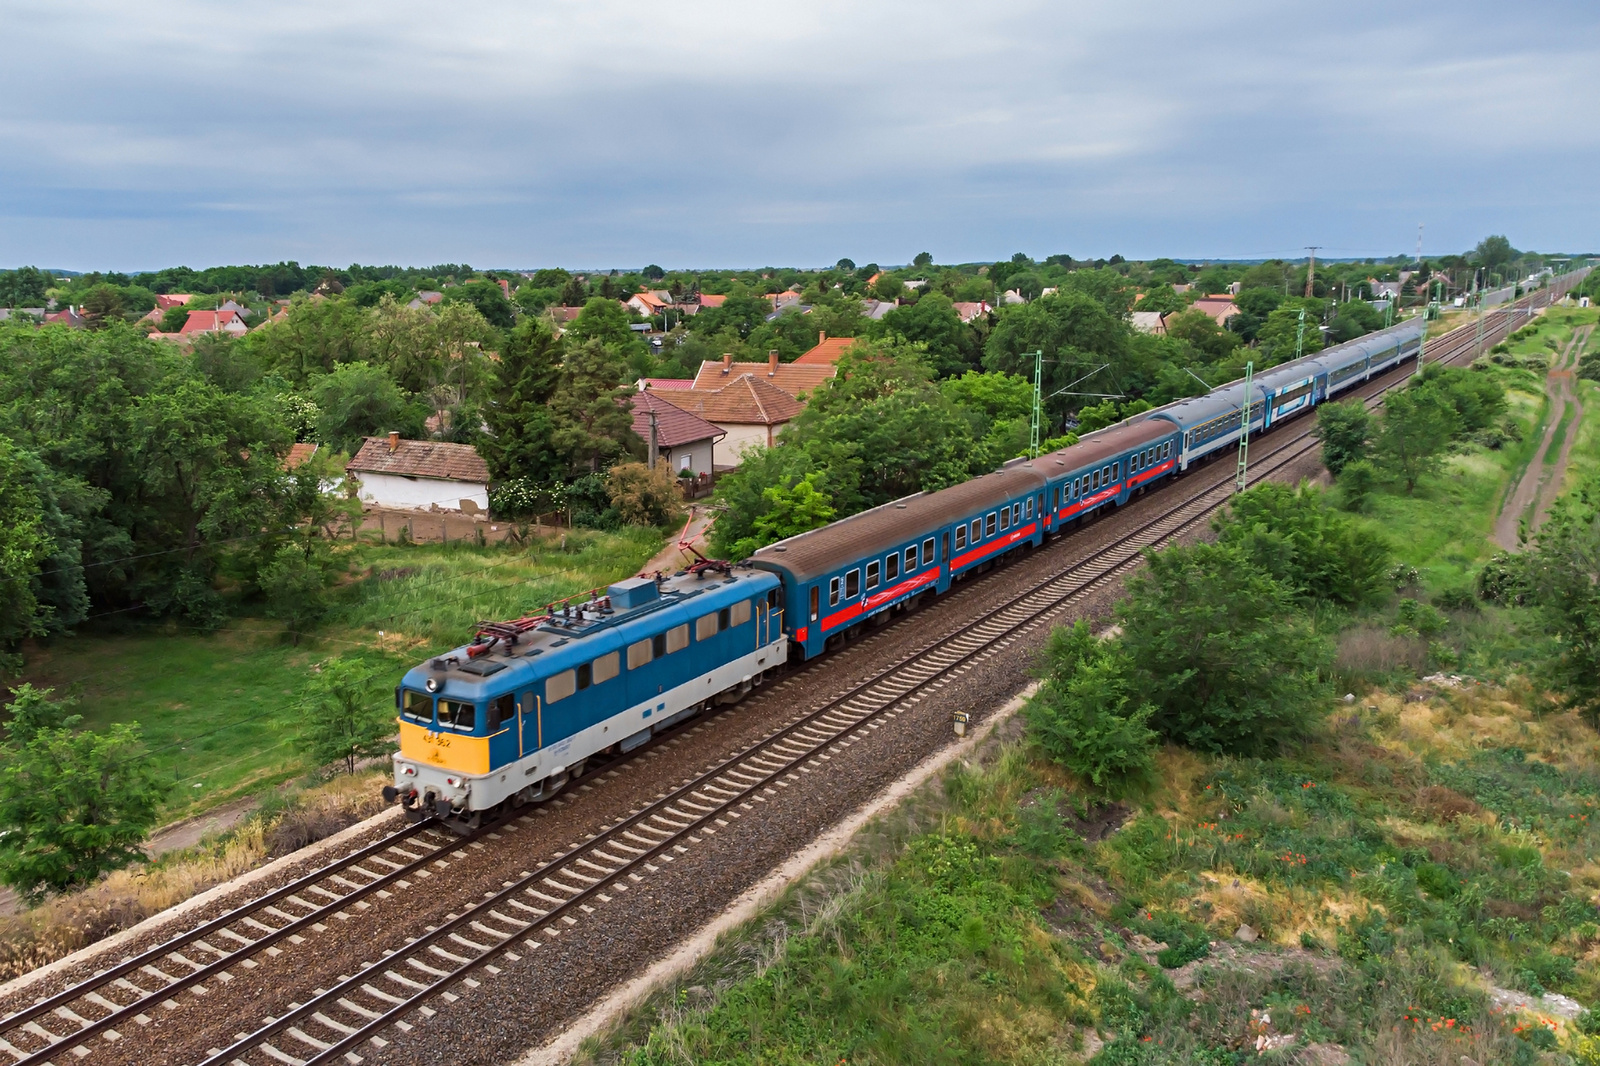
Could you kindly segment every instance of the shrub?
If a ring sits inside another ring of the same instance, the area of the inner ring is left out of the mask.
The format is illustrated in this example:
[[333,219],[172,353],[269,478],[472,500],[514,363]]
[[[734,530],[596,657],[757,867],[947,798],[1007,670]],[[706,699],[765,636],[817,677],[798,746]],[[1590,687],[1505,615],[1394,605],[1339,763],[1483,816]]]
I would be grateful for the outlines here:
[[1050,667],[1046,683],[1030,701],[1025,713],[1036,739],[1046,754],[1105,794],[1120,795],[1152,776],[1155,733],[1146,725],[1155,711],[1151,704],[1135,701],[1128,658],[1108,643],[1097,640],[1082,619],[1071,628],[1054,630],[1045,654]]
[[1387,595],[1383,576],[1390,563],[1390,549],[1382,538],[1356,525],[1353,521],[1328,506],[1321,491],[1303,484],[1298,487],[1266,482],[1236,497],[1226,517],[1213,524],[1221,543],[1239,546],[1254,565],[1308,600],[1333,602],[1351,606],[1374,601]]
[[681,495],[667,459],[658,459],[655,469],[651,470],[646,464],[637,462],[619,463],[611,468],[606,478],[606,488],[610,504],[627,524],[642,526],[663,526],[673,521],[680,516]]

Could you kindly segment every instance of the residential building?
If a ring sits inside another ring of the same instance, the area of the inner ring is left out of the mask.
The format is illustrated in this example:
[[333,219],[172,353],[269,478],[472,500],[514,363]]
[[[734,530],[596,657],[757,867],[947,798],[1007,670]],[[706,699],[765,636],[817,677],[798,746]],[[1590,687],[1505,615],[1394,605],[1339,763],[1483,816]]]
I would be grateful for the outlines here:
[[1130,324],[1138,331],[1149,334],[1162,335],[1166,334],[1165,313],[1149,311],[1133,311],[1130,315]]
[[663,313],[673,303],[670,293],[663,291],[648,291],[630,296],[623,304],[635,313],[647,318]]
[[717,388],[698,388],[672,393],[671,403],[715,425],[726,434],[719,452],[727,470],[737,466],[746,451],[758,445],[770,447],[775,444],[784,426],[798,415],[805,406],[799,399],[752,372],[744,372]]
[[886,314],[895,309],[898,305],[897,301],[884,301],[873,299],[865,299],[863,303],[863,313],[866,318],[876,321],[882,319]]
[[28,316],[29,319],[42,321],[47,313],[47,309],[43,307],[33,308],[0,308],[0,322],[13,321],[27,321],[19,316]]
[[237,311],[229,310],[197,310],[188,312],[188,318],[179,332],[186,336],[201,333],[227,333],[237,336],[247,332],[247,327]]
[[547,307],[544,312],[558,332],[563,332],[583,311],[582,307],[556,306]]
[[435,441],[402,440],[397,432],[384,437],[368,437],[345,469],[360,480],[359,498],[370,506],[386,509],[456,511],[472,514],[487,513],[489,472],[486,464],[473,446]]
[[284,460],[284,469],[293,470],[313,458],[318,450],[318,445],[314,443],[298,442],[292,445]]
[[249,308],[231,299],[229,299],[218,305],[217,311],[231,311],[238,315],[242,320],[250,317],[252,313]]
[[963,323],[969,323],[975,319],[990,312],[993,308],[986,301],[970,302],[961,301],[953,303],[953,307]]
[[1226,328],[1227,322],[1240,313],[1240,309],[1233,301],[1231,295],[1207,295],[1195,299],[1190,308],[1202,311],[1214,319],[1220,327]]
[[786,291],[772,294],[767,297],[772,304],[775,311],[782,311],[788,308],[799,306],[801,301],[801,293],[796,291]]
[[829,338],[826,333],[819,331],[818,341],[817,345],[803,354],[790,365],[834,365],[849,347],[855,343],[855,337],[841,337]]
[[63,324],[73,328],[82,328],[87,324],[87,320],[74,305],[56,312],[45,314],[42,321],[46,324]]
[[685,390],[694,388],[694,379],[658,378],[640,378],[637,383],[637,388],[641,391],[648,389],[658,391],[674,391]]
[[685,410],[652,391],[638,391],[628,398],[633,416],[633,430],[649,447],[652,437],[652,414],[654,418],[655,442],[658,456],[666,459],[674,473],[709,474],[715,472],[715,444],[727,436],[727,431],[700,416]]
[[731,355],[725,355],[722,361],[704,361],[694,381],[694,390],[711,390],[718,389],[742,375],[752,375],[797,398],[816,389],[835,376],[836,368],[831,365],[804,365],[796,363],[782,363],[774,351],[765,363],[745,362],[733,362]]
[[698,304],[701,309],[712,308],[721,308],[727,299],[727,295],[715,294],[705,294],[703,293],[698,295]]
[[156,296],[156,311],[164,311],[175,307],[187,305],[193,298],[193,294],[161,294]]

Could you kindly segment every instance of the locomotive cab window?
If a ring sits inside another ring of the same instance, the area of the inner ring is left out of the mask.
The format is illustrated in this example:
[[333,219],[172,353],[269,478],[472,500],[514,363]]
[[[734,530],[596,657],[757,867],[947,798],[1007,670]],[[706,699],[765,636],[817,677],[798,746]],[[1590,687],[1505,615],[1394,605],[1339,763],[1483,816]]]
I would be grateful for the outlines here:
[[908,573],[917,568],[917,549],[913,546],[904,550],[904,571]]
[[893,580],[899,576],[900,570],[900,554],[898,552],[889,554],[885,559],[886,575],[886,580]]
[[490,704],[487,724],[490,732],[498,731],[503,724],[514,721],[516,714],[516,702],[514,694],[508,693],[495,698]]
[[431,725],[433,720],[433,698],[423,693],[408,690],[403,693],[403,700],[401,712],[404,717],[423,724]]
[[963,549],[966,545],[967,528],[964,524],[956,527],[955,534],[955,548],[959,550]]
[[866,589],[870,591],[877,588],[880,583],[880,575],[881,565],[876,559],[867,564],[865,569],[866,577]]
[[440,727],[468,733],[474,729],[476,722],[476,705],[468,702],[451,700],[440,700],[438,704],[439,721]]
[[860,591],[860,573],[859,569],[853,569],[848,571],[845,577],[845,594],[846,598],[853,598],[859,595]]
[[744,624],[749,621],[752,613],[750,600],[743,600],[732,605],[728,610],[730,616],[728,626],[734,627]]
[[836,577],[830,579],[829,586],[829,603],[830,607],[838,605],[840,601],[841,589],[841,580]]
[[922,543],[921,554],[922,565],[926,566],[934,564],[936,560],[935,555],[935,539],[929,538]]

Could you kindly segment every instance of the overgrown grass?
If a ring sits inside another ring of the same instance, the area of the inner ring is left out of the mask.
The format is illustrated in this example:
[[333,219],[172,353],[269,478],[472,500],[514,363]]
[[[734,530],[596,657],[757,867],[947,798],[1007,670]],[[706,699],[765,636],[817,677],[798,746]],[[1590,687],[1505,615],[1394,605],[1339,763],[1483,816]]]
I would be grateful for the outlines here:
[[292,646],[279,624],[243,614],[215,634],[170,624],[121,624],[28,648],[22,680],[78,695],[86,725],[96,728],[127,721],[139,721],[157,766],[176,784],[166,810],[173,819],[274,786],[309,770],[284,723],[311,664],[336,653],[363,656],[395,674],[428,655],[465,642],[476,620],[519,616],[552,600],[604,585],[635,572],[662,544],[655,530],[630,530],[616,534],[576,530],[540,539],[527,546],[355,544],[338,548],[347,572],[332,597],[332,610],[320,628]]

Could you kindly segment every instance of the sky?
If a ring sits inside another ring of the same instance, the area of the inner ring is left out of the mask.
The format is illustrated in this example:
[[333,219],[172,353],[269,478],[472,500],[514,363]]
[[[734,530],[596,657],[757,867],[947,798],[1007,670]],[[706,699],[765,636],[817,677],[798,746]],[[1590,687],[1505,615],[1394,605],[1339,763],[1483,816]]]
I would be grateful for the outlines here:
[[1505,233],[1519,249],[1600,250],[1600,123],[1593,121],[1600,59],[1600,4],[1579,0],[1411,5],[1066,0],[965,2],[511,0],[277,2],[0,0],[0,266],[119,270],[295,260],[307,264],[466,262],[478,267],[690,268],[906,262],[924,250],[943,263],[1030,256],[1236,258],[1388,255],[1414,252],[1421,223],[1424,254],[1466,251],[1488,233]]

